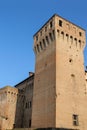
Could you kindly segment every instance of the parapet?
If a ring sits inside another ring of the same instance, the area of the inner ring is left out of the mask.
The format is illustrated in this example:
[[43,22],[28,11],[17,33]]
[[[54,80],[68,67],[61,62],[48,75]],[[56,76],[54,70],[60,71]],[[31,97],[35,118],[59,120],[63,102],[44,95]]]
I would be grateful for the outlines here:
[[58,15],[57,16],[56,14],[52,16],[39,30],[39,31],[35,33],[34,38],[34,50],[35,54],[38,54],[44,50],[48,46],[56,40],[60,39],[60,38],[64,40],[64,41],[67,40],[67,42],[71,42],[72,45],[74,42],[77,47],[79,45],[80,48],[84,48],[85,44],[85,30],[79,26],[74,24],[71,22],[63,18]]
[[18,89],[10,86],[6,86],[2,88],[0,88],[0,94],[4,93],[9,94],[17,95],[18,93]]

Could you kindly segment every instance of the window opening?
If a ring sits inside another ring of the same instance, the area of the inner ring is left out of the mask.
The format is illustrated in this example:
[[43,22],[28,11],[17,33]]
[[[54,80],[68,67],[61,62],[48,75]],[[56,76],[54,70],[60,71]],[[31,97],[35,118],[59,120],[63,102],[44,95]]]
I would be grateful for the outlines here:
[[43,44],[46,49],[46,44],[44,38],[43,40]]
[[49,33],[49,38],[50,36],[51,42],[53,40],[52,35],[53,34]]
[[42,44],[40,41],[40,45],[41,51],[43,49]]
[[40,52],[39,45],[37,45],[37,49],[39,53]]
[[46,38],[47,44],[49,44],[49,40],[47,35]]
[[79,124],[78,119],[78,115],[73,114],[73,124],[74,126],[78,126]]
[[52,20],[50,23],[50,28],[52,28],[53,24],[52,25]]
[[59,20],[59,26],[63,27],[62,26],[62,20]]
[[83,33],[79,32],[79,36],[82,36],[82,34]]

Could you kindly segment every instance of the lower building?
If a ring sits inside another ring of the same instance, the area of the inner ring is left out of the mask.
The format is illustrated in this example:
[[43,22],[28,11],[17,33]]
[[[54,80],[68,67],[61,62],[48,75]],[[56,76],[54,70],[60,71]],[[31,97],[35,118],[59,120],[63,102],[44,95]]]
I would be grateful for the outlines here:
[[16,108],[15,119],[15,128],[27,128],[31,127],[32,110],[33,94],[34,80],[34,73],[31,73],[30,71],[29,76],[29,77],[23,81],[16,85],[15,86],[16,89],[18,89],[18,95],[16,107],[17,109]]
[[16,106],[18,93],[18,89],[17,88],[9,87],[11,86],[7,86],[5,87],[0,89],[0,130],[12,129],[15,125],[15,120]]

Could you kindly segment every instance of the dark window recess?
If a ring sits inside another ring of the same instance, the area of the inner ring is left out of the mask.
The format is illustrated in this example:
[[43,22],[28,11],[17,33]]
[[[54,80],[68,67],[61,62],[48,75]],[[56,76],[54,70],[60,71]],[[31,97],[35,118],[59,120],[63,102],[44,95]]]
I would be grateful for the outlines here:
[[79,43],[81,43],[81,40],[79,40]]
[[44,38],[43,40],[43,44],[46,49],[46,44]]
[[45,27],[45,33],[47,31],[47,27]]
[[79,36],[82,36],[82,34],[83,33],[79,32]]
[[37,51],[40,52],[39,45],[37,45]]
[[63,27],[62,26],[62,22],[63,21],[59,20],[59,26]]
[[29,120],[29,127],[31,127],[31,120]]
[[25,107],[27,108],[28,106],[27,102]]
[[42,44],[40,41],[40,45],[41,51],[43,49]]
[[50,23],[50,28],[52,28],[53,24],[52,25],[52,20]]
[[74,37],[70,36],[71,39]]
[[46,41],[48,45],[49,44],[49,40],[47,35],[46,37]]
[[70,75],[73,77],[75,77],[75,75],[73,74]]
[[49,38],[50,36],[51,41],[53,41],[52,35],[53,34],[49,33]]
[[13,124],[13,128],[15,128],[15,124]]
[[78,126],[79,124],[78,117],[79,116],[74,114],[73,117],[73,124],[74,126]]

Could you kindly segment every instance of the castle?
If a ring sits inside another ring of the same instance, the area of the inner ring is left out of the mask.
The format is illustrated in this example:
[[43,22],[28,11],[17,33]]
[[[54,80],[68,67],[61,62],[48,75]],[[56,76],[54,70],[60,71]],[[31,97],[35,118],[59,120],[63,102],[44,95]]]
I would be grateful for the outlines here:
[[45,128],[49,129],[54,128],[60,130],[87,130],[87,71],[84,72],[84,63],[83,52],[85,45],[86,41],[85,34],[85,30],[82,28],[59,16],[59,15],[55,14],[50,18],[34,36],[34,49],[36,61],[35,66],[35,73],[30,72],[28,78],[13,87],[7,86],[0,89],[0,130],[10,129],[17,128],[30,128],[28,127],[37,128]]

